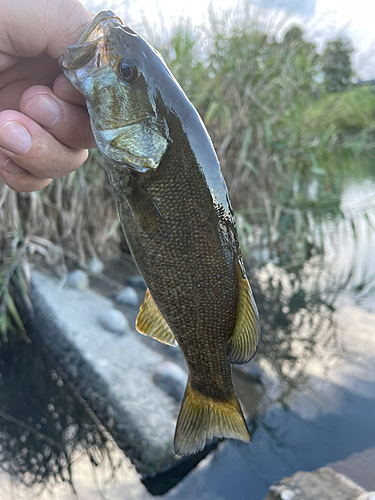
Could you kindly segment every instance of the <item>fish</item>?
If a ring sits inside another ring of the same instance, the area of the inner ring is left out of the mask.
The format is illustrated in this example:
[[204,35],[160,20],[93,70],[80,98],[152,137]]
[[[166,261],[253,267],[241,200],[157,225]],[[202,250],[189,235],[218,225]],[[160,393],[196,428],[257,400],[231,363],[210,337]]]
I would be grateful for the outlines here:
[[179,345],[188,366],[188,379],[175,430],[174,451],[177,455],[191,455],[203,449],[207,442],[215,438],[232,438],[250,442],[250,434],[232,381],[232,364],[246,364],[255,355],[260,339],[259,314],[243,263],[234,216],[227,188],[214,147],[201,118],[168,68],[163,58],[152,46],[111,11],[102,11],[97,14],[76,44],[68,47],[59,61],[64,74],[85,99],[96,144],[103,157],[120,221],[130,251],[148,289],[136,320],[136,329],[141,333],[169,345]]

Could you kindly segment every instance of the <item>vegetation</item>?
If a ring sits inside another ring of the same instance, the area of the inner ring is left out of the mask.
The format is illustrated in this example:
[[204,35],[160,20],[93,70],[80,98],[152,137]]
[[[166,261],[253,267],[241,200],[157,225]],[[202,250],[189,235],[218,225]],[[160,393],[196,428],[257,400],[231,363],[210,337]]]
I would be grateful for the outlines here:
[[[298,252],[308,257],[312,250],[322,251],[323,241],[317,229],[323,219],[341,216],[340,200],[345,170],[357,171],[358,164],[372,159],[374,154],[375,95],[368,87],[359,87],[338,93],[326,92],[340,89],[326,83],[335,79],[345,87],[352,74],[344,55],[350,56],[350,46],[341,41],[329,44],[321,57],[314,44],[305,41],[303,31],[297,27],[290,28],[281,40],[244,14],[240,17],[230,12],[218,16],[211,10],[209,26],[201,30],[193,29],[189,21],[181,21],[167,41],[148,39],[158,45],[174,74],[206,123],[221,161],[245,247],[269,245],[293,258]],[[83,266],[86,258],[119,252],[122,239],[109,187],[97,153],[92,153],[87,163],[78,171],[63,179],[59,179],[41,193],[16,194],[0,183],[0,323],[2,332],[19,323],[9,292],[12,286],[17,286],[15,270],[25,257],[51,264],[60,274],[65,272],[70,259]],[[340,78],[327,70],[340,66]],[[325,75],[325,84],[318,83],[321,67]]]
[[[323,85],[318,83],[321,59],[314,44],[304,41],[302,29],[295,27],[289,28],[281,42],[245,17],[235,18],[230,12],[218,19],[212,12],[210,29],[199,36],[194,33],[188,23],[182,24],[162,51],[173,72],[205,121],[218,153],[243,236],[249,237],[252,244],[277,243],[287,232],[297,247],[304,243],[310,248],[312,234],[322,217],[341,216],[340,198],[345,175],[351,170],[352,174],[374,154],[374,96],[369,88],[363,87],[338,94],[326,93]],[[198,51],[205,39],[205,52]],[[315,195],[310,194],[313,183]],[[262,236],[256,231],[260,226]]]
[[324,51],[322,58],[322,70],[324,74],[324,81],[325,87],[328,92],[338,92],[344,90],[349,83],[354,73],[352,69],[350,57],[354,49],[353,49],[350,41],[339,38],[338,39],[328,42]]
[[[321,98],[310,103],[303,111],[304,120],[308,125],[308,130],[317,135],[322,135],[330,130],[337,138],[346,141],[350,139],[357,139],[360,146],[359,153],[373,153],[374,149],[374,142],[372,134],[375,130],[375,92],[371,87],[365,86],[359,86],[342,93],[331,93],[323,94]],[[367,145],[360,145],[360,137],[366,138]],[[355,148],[352,148],[352,152],[355,153]]]
[[64,178],[55,180],[45,191],[18,194],[12,191],[0,180],[0,341],[6,341],[6,332],[17,330],[22,332],[22,323],[12,298],[20,294],[27,305],[27,272],[23,272],[28,258],[54,269],[59,276],[66,274],[69,261],[84,267],[87,258],[110,253],[115,254],[120,252],[121,233],[118,229],[118,221],[109,186],[105,172],[101,165],[100,155],[96,151],[91,153],[89,159],[82,168]]

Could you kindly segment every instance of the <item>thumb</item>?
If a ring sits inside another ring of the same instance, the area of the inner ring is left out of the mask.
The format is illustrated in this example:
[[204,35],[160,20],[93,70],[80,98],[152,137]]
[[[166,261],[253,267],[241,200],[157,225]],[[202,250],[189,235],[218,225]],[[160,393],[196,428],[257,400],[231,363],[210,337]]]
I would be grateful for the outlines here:
[[51,58],[56,59],[60,57],[65,51],[68,46],[76,43],[85,29],[87,25],[92,19],[93,15],[84,8],[83,5],[76,0],[55,0],[55,8],[51,15],[48,25],[48,38],[46,52]]
[[0,0],[1,13],[0,18],[0,51],[9,56],[24,57],[37,57],[46,52],[51,58],[56,59],[61,56],[67,46],[75,43],[83,32],[86,26],[92,20],[92,15],[76,0],[20,0],[4,1]]

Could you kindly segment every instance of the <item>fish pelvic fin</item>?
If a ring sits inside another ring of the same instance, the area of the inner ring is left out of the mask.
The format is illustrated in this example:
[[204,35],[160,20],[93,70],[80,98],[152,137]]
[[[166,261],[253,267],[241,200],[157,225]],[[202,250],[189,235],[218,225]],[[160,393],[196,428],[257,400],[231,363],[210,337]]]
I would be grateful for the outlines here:
[[147,289],[144,301],[141,306],[139,313],[136,320],[136,328],[138,332],[156,339],[161,342],[175,347],[177,344],[176,340],[169,326],[159,310],[148,289]]
[[234,395],[232,400],[226,401],[218,401],[208,397],[197,391],[192,388],[189,380],[188,380],[179,416],[177,422],[174,441],[174,450],[177,455],[190,455],[202,450],[205,445],[207,440],[211,440],[215,437],[223,437],[239,439],[245,442],[250,442],[250,436],[240,405],[236,396]]
[[229,341],[227,352],[227,357],[230,362],[234,364],[244,364],[251,360],[255,354],[260,340],[260,326],[258,310],[247,278],[241,273],[239,277],[239,291],[235,325],[233,333]]

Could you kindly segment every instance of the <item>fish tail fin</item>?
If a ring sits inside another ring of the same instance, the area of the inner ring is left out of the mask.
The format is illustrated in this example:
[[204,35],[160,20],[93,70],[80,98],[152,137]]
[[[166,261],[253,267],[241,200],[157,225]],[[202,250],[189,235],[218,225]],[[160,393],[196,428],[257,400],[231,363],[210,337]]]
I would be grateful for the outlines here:
[[192,388],[189,380],[188,380],[179,416],[177,422],[174,443],[174,450],[177,455],[188,455],[193,454],[203,449],[207,441],[215,437],[223,437],[239,439],[245,442],[250,442],[250,437],[240,405],[235,394],[232,399],[228,401],[218,401],[206,396]]

